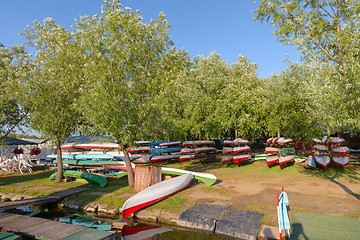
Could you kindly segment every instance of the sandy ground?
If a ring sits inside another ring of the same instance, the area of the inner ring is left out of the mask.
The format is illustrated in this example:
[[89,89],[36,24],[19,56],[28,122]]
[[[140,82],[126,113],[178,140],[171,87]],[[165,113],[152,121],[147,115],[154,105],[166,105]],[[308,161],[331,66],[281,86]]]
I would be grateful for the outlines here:
[[200,184],[195,185],[189,193],[190,204],[199,203],[221,203],[230,204],[232,208],[239,210],[247,210],[259,212],[264,214],[263,224],[272,225],[277,225],[276,204],[277,197],[283,186],[289,197],[291,211],[304,212],[320,213],[337,216],[360,217],[360,167],[356,166],[350,166],[344,171],[340,169],[316,170],[307,170],[301,165],[288,166],[279,172],[279,165],[272,168],[268,168],[264,161],[256,161],[250,165],[237,167],[235,174],[233,168],[227,172],[222,169],[213,169],[207,172],[215,174],[220,181],[211,187]]

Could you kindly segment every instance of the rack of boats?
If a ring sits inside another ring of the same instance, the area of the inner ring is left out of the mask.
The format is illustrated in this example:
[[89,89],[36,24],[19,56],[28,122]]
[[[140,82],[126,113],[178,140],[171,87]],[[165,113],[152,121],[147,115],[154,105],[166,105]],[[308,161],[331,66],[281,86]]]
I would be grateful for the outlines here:
[[[283,168],[294,163],[305,162],[305,166],[315,167],[317,166],[326,169],[331,162],[343,168],[349,163],[349,158],[347,155],[350,151],[348,147],[342,146],[345,140],[341,138],[333,138],[328,140],[326,136],[321,140],[317,139],[313,139],[314,148],[313,149],[314,154],[307,157],[295,155],[294,140],[282,137],[276,137],[267,139],[264,154],[253,154],[249,141],[239,138],[232,140],[226,140],[222,141],[222,148],[215,148],[215,142],[207,140],[189,141],[182,142],[178,141],[169,142],[161,141],[154,142],[148,141],[140,141],[136,143],[137,147],[128,150],[132,164],[159,164],[169,162],[181,162],[198,160],[221,159],[221,164],[235,164],[240,165],[246,163],[250,163],[257,160],[264,160],[268,167],[272,167],[278,165]],[[61,146],[62,152],[62,163],[73,168],[90,168],[103,167],[110,168],[114,166],[124,167],[124,156],[116,143],[71,143]],[[47,156],[48,160],[55,165],[57,164],[57,154],[52,154]]]

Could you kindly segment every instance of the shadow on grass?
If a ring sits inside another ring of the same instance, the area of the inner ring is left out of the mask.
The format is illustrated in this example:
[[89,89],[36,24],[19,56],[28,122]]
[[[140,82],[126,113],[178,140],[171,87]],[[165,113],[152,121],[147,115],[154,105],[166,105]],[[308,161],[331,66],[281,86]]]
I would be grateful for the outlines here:
[[360,194],[355,193],[345,185],[342,183],[336,180],[336,179],[343,178],[349,181],[349,182],[358,183],[360,180],[360,174],[356,166],[349,166],[345,169],[342,169],[336,166],[331,167],[326,170],[320,169],[316,169],[308,170],[304,169],[303,168],[302,173],[309,175],[315,176],[324,179],[326,179],[334,183],[344,190],[347,194],[351,195],[357,199],[358,200],[360,200]]

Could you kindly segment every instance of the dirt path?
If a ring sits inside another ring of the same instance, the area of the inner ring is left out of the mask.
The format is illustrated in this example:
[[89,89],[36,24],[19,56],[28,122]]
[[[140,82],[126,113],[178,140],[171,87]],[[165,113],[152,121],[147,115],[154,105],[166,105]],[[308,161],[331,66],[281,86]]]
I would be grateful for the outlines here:
[[233,209],[244,210],[253,210],[264,214],[263,224],[277,225],[276,206],[276,196],[281,192],[281,188],[284,187],[288,195],[291,207],[291,211],[304,212],[320,213],[337,216],[359,217],[360,213],[360,177],[358,167],[351,167],[344,172],[340,169],[323,171],[321,170],[306,170],[301,166],[290,166],[280,171],[278,169],[268,168],[264,162],[259,161],[247,166],[240,166],[234,173],[234,169],[216,169],[208,171],[217,176],[221,181],[212,187],[208,187],[203,184],[197,184],[189,194],[192,203],[222,203],[231,204]]

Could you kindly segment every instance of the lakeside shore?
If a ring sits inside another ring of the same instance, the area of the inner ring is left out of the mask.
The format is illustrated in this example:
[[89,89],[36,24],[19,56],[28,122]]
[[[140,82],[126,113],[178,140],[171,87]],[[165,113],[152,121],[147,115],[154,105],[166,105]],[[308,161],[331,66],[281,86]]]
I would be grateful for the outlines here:
[[[181,168],[194,171],[211,173],[217,176],[218,182],[212,186],[207,186],[200,182],[170,198],[138,212],[136,216],[141,220],[164,223],[174,225],[182,212],[197,204],[224,204],[229,205],[231,209],[242,211],[254,211],[264,215],[260,224],[270,226],[277,226],[276,198],[283,186],[288,194],[292,212],[323,214],[331,216],[340,216],[360,219],[360,169],[358,165],[349,165],[343,170],[336,167],[331,167],[325,171],[320,169],[314,170],[306,170],[302,164],[295,164],[281,169],[277,166],[269,168],[264,161],[256,161],[250,164],[237,166],[233,165],[221,165],[218,161],[203,162],[172,163],[165,166]],[[42,181],[36,181],[36,173],[32,174],[33,180],[24,181],[20,179],[31,176],[25,175],[1,176],[0,181],[9,180],[0,189],[14,189],[11,194],[4,192],[2,196],[6,195],[27,193],[23,189],[33,190],[34,195],[41,193],[56,191],[63,189],[86,185],[91,187],[90,191],[80,194],[75,198],[66,199],[63,203],[66,207],[84,208],[88,204],[94,202],[102,209],[118,214],[119,210],[114,206],[121,206],[124,201],[134,194],[127,186],[127,179],[111,179],[108,186],[104,188],[93,186],[83,181],[54,183],[45,178],[51,175],[52,171],[39,172],[38,178],[44,178]],[[120,188],[125,191],[119,192]]]

